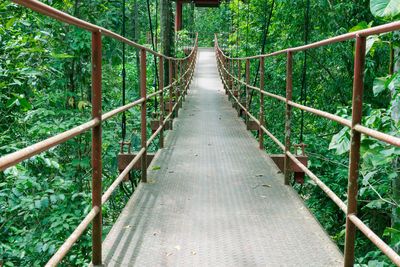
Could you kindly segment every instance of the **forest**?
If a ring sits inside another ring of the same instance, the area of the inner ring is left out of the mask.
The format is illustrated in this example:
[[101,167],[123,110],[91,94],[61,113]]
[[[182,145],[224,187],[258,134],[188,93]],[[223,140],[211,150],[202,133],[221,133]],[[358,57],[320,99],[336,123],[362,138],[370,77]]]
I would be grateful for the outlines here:
[[[197,7],[189,3],[183,5],[183,29],[175,34],[173,30],[175,2],[167,0],[42,0],[42,2],[76,17],[121,34],[123,28],[122,15],[124,3],[126,18],[126,38],[171,56],[184,57],[183,46],[193,45],[194,33],[199,32],[199,46],[214,46],[214,35],[204,33],[225,33],[218,36],[220,45],[228,56],[241,57],[269,53],[380,25],[400,19],[400,2],[396,0],[320,0],[282,0],[224,1],[216,8]],[[89,32],[60,22],[30,10],[10,1],[0,1],[0,157],[13,152],[88,121],[91,117],[91,37]],[[0,258],[6,266],[43,266],[82,220],[91,207],[91,133],[87,132],[64,143],[0,172]],[[399,254],[400,250],[400,149],[364,135],[361,141],[361,162],[358,201],[358,216]],[[347,118],[351,117],[355,41],[351,40],[295,54],[293,68],[293,97],[294,101]],[[363,125],[400,138],[400,31],[368,36],[364,77]],[[346,200],[350,139],[350,130],[336,123],[293,108],[292,120],[293,142],[307,144],[306,151],[309,158],[309,168],[342,199]],[[304,184],[292,184],[295,189],[333,240],[343,251],[346,216],[311,179],[307,178]],[[110,38],[103,38],[103,110],[107,111],[122,105],[122,44]],[[120,115],[103,124],[103,184],[106,189],[118,175],[117,160],[122,132]],[[106,236],[140,181],[140,172],[134,171],[131,175],[136,178],[130,183],[123,183],[103,207],[103,238]],[[280,95],[285,95],[286,59],[284,55],[265,59],[265,90]],[[357,233],[355,266],[392,266],[391,261],[362,234]],[[139,98],[139,50],[126,46],[126,101],[131,102]],[[285,104],[270,98],[265,98],[266,128],[282,141],[285,137]],[[86,266],[90,263],[91,240],[89,227],[65,258],[60,266]],[[127,138],[135,149],[140,147],[140,108],[133,108],[126,112]],[[147,86],[150,93],[159,89],[155,58],[147,57]],[[250,66],[251,84],[259,85],[259,62],[253,59]],[[280,153],[279,147],[266,136],[264,147],[269,153]],[[259,107],[259,94],[251,93],[251,114],[257,114]],[[158,99],[148,99],[149,108],[157,109]],[[156,151],[159,145],[155,139],[148,151]],[[161,43],[161,39],[166,40],[165,31],[169,34],[169,43]],[[163,24],[169,26],[169,31],[161,29]],[[147,118],[152,118],[152,112],[148,111]]]

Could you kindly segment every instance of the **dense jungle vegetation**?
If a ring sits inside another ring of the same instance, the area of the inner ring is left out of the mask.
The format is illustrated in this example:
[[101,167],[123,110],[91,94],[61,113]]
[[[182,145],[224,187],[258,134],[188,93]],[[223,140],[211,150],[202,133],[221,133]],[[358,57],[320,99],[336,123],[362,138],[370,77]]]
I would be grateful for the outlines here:
[[[90,90],[91,84],[90,33],[56,21],[6,0],[0,3],[0,157],[83,123],[91,118]],[[90,165],[91,145],[91,133],[87,132],[0,173],[0,257],[7,266],[43,266],[85,216],[91,205],[91,169]],[[196,8],[191,4],[184,4],[183,30],[179,33],[171,52],[178,56],[184,55],[179,47],[192,41],[192,32],[231,33],[220,40],[226,54],[237,57],[271,52],[394,21],[400,17],[400,3],[396,0],[320,0],[266,0],[242,1],[234,0],[215,8]],[[359,184],[358,213],[361,219],[396,250],[400,251],[400,178],[399,161],[400,149],[363,136],[361,151],[361,172]],[[294,54],[293,98],[298,102],[348,118],[351,114],[354,40]],[[399,137],[400,105],[400,32],[370,36],[367,40],[364,101],[364,125]],[[293,141],[306,143],[310,167],[342,200],[346,200],[350,133],[348,129],[322,118],[293,109]],[[121,34],[122,1],[86,0],[44,0],[43,2],[70,14]],[[305,184],[294,186],[326,230],[342,250],[344,242],[345,216],[311,179],[306,179]],[[161,33],[160,7],[167,5],[173,10],[174,3],[167,0],[126,0],[127,38],[146,44],[146,32],[153,31],[159,37]],[[122,91],[122,44],[104,36],[103,41],[103,110],[108,111],[121,105]],[[103,125],[103,188],[107,188],[117,176],[117,155],[121,138],[121,117],[117,116]],[[265,59],[265,87],[269,92],[285,95],[286,57],[284,55]],[[103,208],[104,234],[105,236],[137,185],[135,180],[122,185]],[[362,234],[358,232],[356,247],[356,263],[360,266],[388,266],[392,263]],[[267,97],[265,101],[266,113],[266,127],[283,142],[284,138],[284,104]],[[80,266],[89,264],[91,249],[90,227],[63,261],[63,266]],[[127,102],[138,99],[138,51],[127,47]],[[128,137],[136,149],[140,144],[140,110],[135,108],[127,112]],[[157,89],[153,58],[147,57],[147,85],[150,92]],[[258,60],[251,60],[251,82],[258,85]],[[270,153],[281,152],[271,140],[266,138],[265,148]],[[212,36],[200,35],[200,45],[213,46]],[[257,114],[259,106],[258,95],[254,93],[251,106],[253,114]],[[149,117],[158,100],[150,99]],[[150,150],[156,150],[158,141],[154,141]],[[161,51],[161,45],[157,42],[154,47]]]

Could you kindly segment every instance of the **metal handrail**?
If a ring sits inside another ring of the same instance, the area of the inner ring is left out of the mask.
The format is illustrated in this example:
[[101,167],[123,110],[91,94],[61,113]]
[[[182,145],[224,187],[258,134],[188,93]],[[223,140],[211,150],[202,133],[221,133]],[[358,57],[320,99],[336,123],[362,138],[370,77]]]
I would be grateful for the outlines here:
[[[145,47],[104,28],[77,18],[49,6],[37,0],[10,0],[20,5],[57,20],[92,32],[92,120],[78,126],[37,143],[4,156],[0,158],[0,171],[5,169],[63,142],[92,129],[92,208],[86,216],[49,261],[45,266],[57,266],[91,222],[93,224],[92,233],[92,264],[97,265],[102,263],[102,241],[101,210],[103,205],[128,173],[140,159],[142,163],[142,182],[147,182],[147,148],[157,135],[160,135],[160,148],[163,148],[163,131],[166,121],[171,118],[173,112],[177,110],[179,101],[183,101],[183,95],[178,95],[187,91],[193,76],[197,54],[198,40],[196,35],[195,43],[191,52],[187,57],[181,58],[169,57]],[[141,82],[140,87],[141,95],[139,99],[103,114],[101,106],[101,59],[102,55],[101,50],[102,42],[100,38],[104,35],[139,49],[141,53]],[[137,105],[141,105],[141,131],[142,147],[133,159],[102,196],[102,189],[101,134],[103,122]],[[175,93],[175,106],[169,110],[169,114],[164,118],[163,104],[160,105],[160,126],[148,140],[146,134],[147,129],[146,120],[147,98],[159,95],[162,104],[164,93],[169,90],[169,100],[171,104]],[[169,61],[169,78],[168,85],[157,91],[150,94],[146,93],[146,52],[159,57],[159,84],[163,86],[164,59]],[[175,78],[172,77],[173,65],[175,65]],[[182,70],[184,64],[186,69]],[[178,71],[178,64],[181,68]]]
[[[218,44],[218,37],[214,36],[218,70],[227,94],[234,99],[243,110],[247,118],[252,118],[260,128],[259,134],[260,146],[263,150],[263,133],[267,134],[283,150],[285,155],[284,163],[285,185],[289,184],[289,159],[295,164],[313,180],[334,202],[346,215],[346,233],[344,259],[345,266],[352,266],[354,262],[355,238],[355,230],[357,226],[382,252],[388,256],[393,263],[400,266],[400,256],[356,216],[357,206],[356,196],[358,192],[357,185],[359,169],[360,151],[360,135],[364,134],[400,148],[400,138],[377,131],[361,125],[362,111],[363,81],[363,72],[365,64],[365,58],[366,36],[393,31],[400,29],[400,21],[359,31],[345,34],[306,45],[282,50],[268,54],[239,58],[234,58],[226,56]],[[293,53],[344,41],[356,38],[356,48],[354,70],[352,112],[352,119],[349,120],[327,112],[296,103],[292,99]],[[348,181],[347,205],[313,173],[290,152],[291,144],[291,106],[345,125],[351,129],[350,167]],[[264,90],[264,58],[274,56],[286,53],[287,59],[286,97],[273,94]],[[264,95],[271,97],[286,103],[285,128],[285,146],[263,126],[263,117]],[[260,92],[260,109],[259,120],[250,114],[248,94],[248,88]],[[260,59],[260,87],[251,86],[249,76],[249,63],[250,59]],[[244,86],[246,91],[246,107],[242,104],[232,91],[235,82]],[[246,82],[241,80],[241,61],[246,61]],[[237,65],[237,76],[234,75],[235,61]]]
[[390,32],[400,30],[400,20],[395,22],[389,23],[382,25],[374,27],[340,35],[335,37],[330,38],[317,42],[305,45],[281,50],[271,53],[239,58],[229,57],[224,54],[224,57],[231,60],[243,60],[250,59],[263,58],[270,57],[291,52],[297,52],[328,45],[348,40],[355,39],[358,37],[366,37],[377,34]]
[[187,59],[189,56],[185,58],[179,58],[169,57],[153,50],[147,47],[134,42],[120,35],[102,27],[96,25],[75,17],[59,10],[43,3],[37,0],[9,0],[27,8],[42,14],[73,26],[93,32],[97,32],[103,35],[114,39],[121,42],[125,43],[130,46],[140,49],[144,49],[145,51],[150,53],[156,56],[160,56],[166,59],[179,60],[179,61]]

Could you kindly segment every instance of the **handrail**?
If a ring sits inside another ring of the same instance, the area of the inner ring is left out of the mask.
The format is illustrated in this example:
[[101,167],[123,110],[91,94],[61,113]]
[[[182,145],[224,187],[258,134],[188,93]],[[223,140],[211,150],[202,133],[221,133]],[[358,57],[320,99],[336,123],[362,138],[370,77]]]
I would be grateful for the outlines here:
[[181,60],[186,60],[189,56],[185,58],[179,58],[169,57],[153,50],[147,47],[134,42],[120,35],[102,27],[96,25],[75,17],[59,10],[43,3],[37,0],[9,0],[27,8],[42,14],[73,26],[93,32],[98,32],[105,36],[109,37],[121,42],[125,43],[130,46],[140,49],[144,49],[145,51],[150,53],[156,56],[160,56],[166,59]]
[[[218,70],[227,94],[243,109],[246,119],[251,118],[256,122],[259,128],[260,146],[263,150],[263,133],[267,134],[284,152],[284,164],[285,184],[289,185],[289,160],[295,164],[315,182],[333,201],[346,215],[346,233],[344,257],[345,266],[352,266],[354,262],[355,238],[355,232],[356,226],[394,263],[400,267],[400,256],[356,216],[358,191],[357,186],[358,180],[360,153],[360,135],[364,134],[400,148],[400,138],[377,131],[361,125],[362,111],[363,81],[363,73],[365,61],[366,36],[393,31],[400,29],[400,21],[367,29],[345,34],[306,45],[290,48],[267,54],[240,58],[227,57],[218,44],[217,34],[214,38]],[[356,48],[354,70],[352,112],[352,119],[349,120],[327,112],[296,103],[292,99],[293,53],[344,41],[356,38]],[[291,106],[317,115],[339,123],[351,129],[350,167],[348,181],[347,205],[328,187],[290,152],[291,144]],[[287,54],[286,98],[264,90],[264,58],[282,54]],[[285,130],[285,146],[263,126],[263,95],[271,97],[286,103]],[[249,61],[253,59],[260,59],[260,87],[251,86],[249,76]],[[260,93],[260,109],[259,120],[250,114],[248,89],[252,89]],[[236,81],[239,87],[243,84],[246,92],[245,106],[235,96],[233,89]],[[246,61],[246,82],[241,80],[242,61]],[[235,62],[237,66],[237,77],[234,73]]]
[[[184,58],[169,57],[145,47],[104,28],[77,18],[49,6],[37,0],[9,0],[57,20],[92,32],[92,119],[87,122],[34,144],[4,156],[0,158],[0,172],[5,169],[48,149],[92,129],[92,208],[86,216],[49,261],[45,266],[57,266],[92,221],[92,264],[97,265],[102,263],[101,216],[102,205],[106,202],[123,179],[138,161],[142,161],[142,182],[147,182],[147,149],[156,136],[160,134],[160,148],[163,148],[163,133],[165,124],[179,108],[178,104],[183,98],[187,91],[192,79],[196,62],[198,43],[197,33],[192,51]],[[102,34],[139,49],[141,53],[141,81],[140,88],[141,94],[140,99],[102,114],[101,99],[101,58]],[[102,122],[103,122],[138,105],[141,105],[141,127],[142,147],[126,168],[116,179],[102,196],[102,177],[101,140]],[[159,84],[163,88],[148,95],[146,91],[146,52],[159,57]],[[146,135],[147,127],[146,121],[147,99],[154,96],[160,96],[160,126],[148,140]],[[175,104],[172,109],[170,108],[168,116],[164,117],[163,97],[165,91],[169,91],[169,98],[170,104],[175,97]],[[169,60],[169,80],[167,86],[163,86],[164,60]],[[175,71],[175,78],[171,76]]]
[[261,58],[269,57],[290,52],[297,52],[328,45],[352,39],[356,39],[358,37],[367,37],[371,35],[379,34],[384,33],[400,30],[400,21],[397,21],[370,28],[352,32],[344,34],[317,42],[312,43],[305,45],[281,50],[271,53],[239,58],[228,57],[223,53],[224,57],[231,60],[241,60]]

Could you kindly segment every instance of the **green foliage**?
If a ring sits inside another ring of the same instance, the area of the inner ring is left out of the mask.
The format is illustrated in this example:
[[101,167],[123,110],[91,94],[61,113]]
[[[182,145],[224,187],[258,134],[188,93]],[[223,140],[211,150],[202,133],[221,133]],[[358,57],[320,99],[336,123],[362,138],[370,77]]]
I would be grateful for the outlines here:
[[400,2],[396,0],[371,0],[370,3],[370,8],[372,13],[375,17],[387,19],[395,19],[400,13]]

